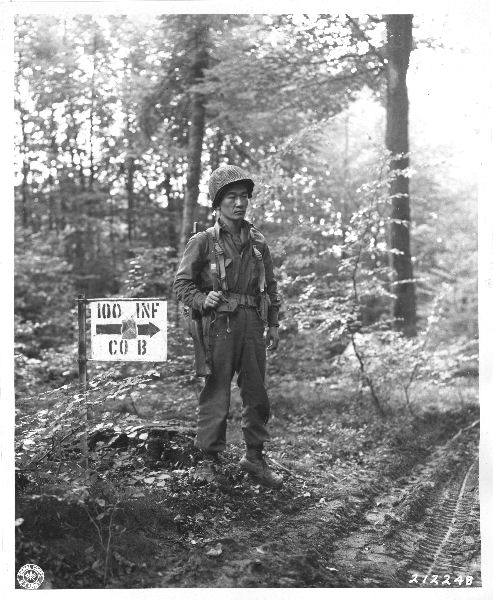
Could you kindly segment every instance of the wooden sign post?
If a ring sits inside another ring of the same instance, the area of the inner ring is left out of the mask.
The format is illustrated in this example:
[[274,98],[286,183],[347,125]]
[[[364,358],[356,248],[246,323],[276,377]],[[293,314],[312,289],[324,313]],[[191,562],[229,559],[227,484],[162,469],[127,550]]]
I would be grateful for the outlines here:
[[87,383],[87,367],[86,344],[86,302],[85,295],[82,294],[78,296],[77,306],[78,304],[78,363],[79,385],[79,392],[82,393],[86,391]]

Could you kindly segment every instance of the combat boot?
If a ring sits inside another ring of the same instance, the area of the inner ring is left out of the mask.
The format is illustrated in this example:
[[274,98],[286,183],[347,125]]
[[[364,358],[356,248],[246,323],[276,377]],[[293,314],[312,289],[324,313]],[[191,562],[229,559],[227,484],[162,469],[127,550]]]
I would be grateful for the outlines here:
[[242,457],[239,463],[241,468],[252,476],[257,481],[261,484],[267,487],[278,489],[282,486],[283,481],[283,477],[271,470],[267,464],[262,452],[255,452],[257,453],[248,452]]

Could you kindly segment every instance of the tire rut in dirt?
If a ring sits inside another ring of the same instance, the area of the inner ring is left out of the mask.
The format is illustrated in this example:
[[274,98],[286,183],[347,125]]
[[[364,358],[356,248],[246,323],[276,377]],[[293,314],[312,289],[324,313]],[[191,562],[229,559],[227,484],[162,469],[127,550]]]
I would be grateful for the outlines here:
[[367,587],[443,587],[450,583],[450,587],[466,586],[466,577],[469,577],[467,586],[481,586],[480,569],[479,502],[478,493],[478,440],[476,423],[459,432],[433,451],[421,465],[416,464],[410,473],[403,473],[395,482],[389,481],[383,493],[375,496],[369,506],[364,507],[365,513],[351,533],[335,542],[332,557],[333,564],[356,585]]
[[456,477],[443,491],[439,500],[430,517],[425,521],[423,535],[418,547],[407,569],[411,579],[416,574],[419,582],[425,581],[424,586],[429,585],[436,587],[433,583],[426,583],[434,575],[439,575],[439,585],[443,584],[443,576],[448,575],[456,577],[460,575],[464,577],[473,576],[474,586],[481,585],[478,559],[470,561],[469,569],[466,574],[462,555],[462,564],[457,564],[457,557],[463,551],[464,541],[467,537],[468,530],[479,517],[479,506],[475,492],[478,475],[478,468],[477,461],[472,461],[462,472],[460,477]]

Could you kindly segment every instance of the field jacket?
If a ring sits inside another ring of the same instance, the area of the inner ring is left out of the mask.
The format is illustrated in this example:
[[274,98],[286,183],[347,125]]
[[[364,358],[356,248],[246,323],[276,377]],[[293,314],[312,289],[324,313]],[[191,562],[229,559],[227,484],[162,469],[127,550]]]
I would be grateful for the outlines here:
[[[256,296],[260,293],[259,284],[259,270],[258,261],[255,256],[253,246],[261,252],[265,269],[266,290],[270,300],[267,322],[269,326],[278,326],[278,314],[280,306],[280,300],[277,290],[277,283],[274,277],[272,260],[269,249],[263,235],[248,222],[244,220],[240,232],[240,242],[234,240],[233,235],[227,227],[218,219],[214,225],[215,237],[224,251],[226,276],[228,291],[251,296]],[[191,237],[186,247],[174,281],[174,290],[178,298],[188,307],[203,312],[203,305],[207,295],[213,288],[211,273],[208,235],[205,231],[198,233]]]

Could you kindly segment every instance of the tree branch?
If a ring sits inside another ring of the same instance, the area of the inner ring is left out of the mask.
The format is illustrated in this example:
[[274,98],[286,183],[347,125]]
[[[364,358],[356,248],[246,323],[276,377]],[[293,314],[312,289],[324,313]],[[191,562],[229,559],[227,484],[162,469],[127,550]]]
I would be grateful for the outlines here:
[[353,27],[358,34],[361,39],[367,42],[373,53],[378,57],[382,64],[382,66],[386,65],[387,60],[375,46],[373,45],[368,36],[361,28],[359,24],[353,18],[346,14],[346,19]]

